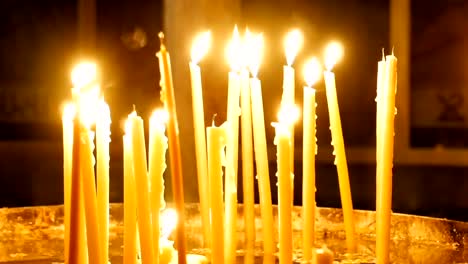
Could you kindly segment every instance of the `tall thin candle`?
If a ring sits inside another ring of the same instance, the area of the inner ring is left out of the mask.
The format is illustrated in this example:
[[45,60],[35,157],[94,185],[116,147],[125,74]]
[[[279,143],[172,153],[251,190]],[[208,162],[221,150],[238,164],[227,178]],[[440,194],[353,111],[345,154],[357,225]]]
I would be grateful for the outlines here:
[[136,189],[134,176],[132,147],[131,136],[131,132],[132,123],[130,119],[127,119],[125,125],[125,134],[123,138],[124,166],[124,238],[123,259],[125,264],[137,264],[137,222],[136,199]]
[[185,221],[184,210],[183,180],[179,136],[179,130],[177,121],[177,117],[172,76],[169,53],[164,44],[164,34],[161,32],[159,36],[161,43],[160,50],[157,54],[159,61],[161,76],[162,100],[169,115],[168,127],[169,149],[171,169],[173,190],[174,200],[179,220],[176,230],[176,239],[178,254],[178,258],[179,264],[186,264],[186,258],[185,231],[184,225]]
[[335,163],[337,170],[339,181],[340,194],[344,217],[346,237],[346,239],[348,250],[353,251],[356,249],[356,242],[355,242],[353,209],[351,192],[343,137],[339,110],[336,89],[334,73],[331,71],[335,63],[341,58],[343,51],[341,45],[335,42],[333,42],[327,47],[325,57],[325,65],[327,69],[324,73],[324,77],[325,81],[327,102],[329,112],[331,135],[332,133],[332,144],[334,148],[335,158]]
[[211,38],[210,32],[204,32],[196,38],[192,47],[192,60],[189,65],[190,69],[192,92],[192,103],[193,121],[195,142],[196,158],[200,205],[205,246],[209,246],[210,229],[208,195],[208,178],[205,129],[202,84],[200,67],[197,64],[209,49]]

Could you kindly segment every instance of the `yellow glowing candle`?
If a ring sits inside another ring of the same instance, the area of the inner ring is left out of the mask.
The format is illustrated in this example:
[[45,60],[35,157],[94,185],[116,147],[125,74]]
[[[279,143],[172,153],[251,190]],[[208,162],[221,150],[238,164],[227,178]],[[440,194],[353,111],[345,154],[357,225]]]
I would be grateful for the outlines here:
[[224,229],[223,218],[223,182],[222,184],[223,171],[222,167],[225,160],[225,154],[224,150],[226,142],[226,130],[224,126],[218,127],[213,126],[207,128],[208,159],[209,186],[211,217],[211,263],[216,264],[224,263],[224,237],[223,233]]
[[98,216],[101,230],[102,254],[105,262],[108,258],[109,232],[109,164],[110,158],[109,154],[110,132],[110,125],[111,121],[109,108],[103,99],[99,101],[96,125],[96,138],[97,168],[96,166],[97,174],[97,190]]
[[238,136],[240,109],[239,103],[240,93],[240,77],[237,71],[241,68],[240,61],[240,52],[241,46],[239,32],[235,26],[232,40],[229,44],[227,51],[228,58],[231,68],[228,78],[228,89],[227,120],[228,124],[227,131],[226,154],[225,198],[225,259],[224,263],[228,264],[232,264],[236,262],[237,226],[237,209],[238,205],[237,196],[237,183],[238,161]]
[[152,224],[149,189],[149,182],[147,170],[146,148],[145,145],[143,120],[139,117],[135,111],[128,116],[132,123],[131,135],[132,139],[133,169],[134,169],[135,181],[137,192],[136,198],[137,202],[137,212],[141,249],[142,256],[141,256],[143,264],[150,263],[155,263]]
[[[298,53],[302,46],[303,40],[302,33],[298,29],[294,29],[287,34],[285,40],[284,45],[287,63],[284,67],[283,84],[282,107],[295,105],[295,71],[292,65]],[[292,172],[294,172],[294,135],[295,137],[294,128],[294,123],[291,123],[290,126],[291,145],[290,156],[290,167]],[[294,178],[294,173],[290,175]],[[292,195],[294,193],[292,190]]]
[[186,264],[185,226],[182,224],[185,223],[184,208],[183,177],[182,168],[181,153],[179,137],[179,129],[178,125],[176,107],[172,78],[172,74],[169,51],[168,52],[164,43],[164,35],[161,31],[159,35],[161,44],[160,49],[156,56],[159,58],[159,64],[161,75],[161,98],[170,117],[168,121],[167,128],[169,143],[169,150],[172,181],[174,201],[178,216],[180,220],[176,232],[176,240],[178,252],[178,258],[179,264]]
[[208,50],[211,42],[211,32],[204,32],[195,39],[191,52],[192,60],[189,65],[190,67],[192,90],[192,97],[193,119],[195,143],[196,155],[197,170],[199,193],[200,205],[202,221],[202,225],[204,230],[204,238],[207,246],[210,231],[209,216],[208,191],[207,193],[208,184],[206,148],[204,113],[201,74],[200,68],[197,64],[202,58]]
[[315,89],[311,86],[314,84],[321,78],[321,66],[317,58],[311,58],[306,64],[304,70],[305,80],[307,85],[304,89],[303,118],[303,176],[303,247],[303,257],[304,261],[312,261],[312,250],[314,246],[315,234],[315,212],[316,208],[315,195],[316,190],[315,179],[315,156],[317,152],[316,135],[316,110]]
[[334,73],[331,71],[333,67],[342,56],[343,54],[343,49],[341,45],[333,41],[326,49],[325,54],[325,65],[327,70],[324,73],[324,77],[325,81],[327,102],[328,106],[332,139],[332,144],[334,148],[335,158],[335,164],[337,168],[341,200],[343,210],[347,244],[348,250],[354,251],[356,247],[355,241],[352,198],[349,180],[348,170],[343,137],[339,110],[336,90]]
[[125,134],[123,138],[124,166],[124,243],[124,251],[123,259],[125,264],[137,264],[137,225],[136,192],[135,181],[133,167],[132,139],[132,123],[130,119],[127,119],[125,125]]
[[166,159],[165,157],[168,146],[168,140],[165,134],[165,123],[167,122],[168,116],[167,112],[163,110],[156,110],[153,114],[150,120],[149,159],[149,178],[151,182],[151,188],[150,192],[151,196],[151,208],[153,232],[153,240],[155,256],[155,263],[158,263],[158,259],[157,254],[160,250],[159,240],[160,234],[160,223],[159,219],[161,210],[165,208],[164,191],[164,182],[163,175],[166,168]]
[[290,109],[282,108],[278,115],[279,123],[274,124],[276,133],[274,143],[277,147],[277,163],[278,169],[277,173],[278,181],[278,194],[279,240],[279,263],[292,263],[292,252],[293,248],[292,239],[292,193],[291,195],[292,187],[290,161],[290,131],[289,129],[291,120],[295,114]]
[[[251,100],[250,95],[249,73],[245,65],[240,71],[241,85],[241,132],[242,160],[243,191],[244,207],[245,232],[246,236],[246,248],[253,248],[255,241],[255,223],[254,200],[254,187],[253,164],[253,153],[252,130]],[[246,45],[243,49],[249,49]],[[245,57],[245,54],[240,55]]]
[[377,166],[380,170],[377,175],[378,179],[377,196],[376,214],[377,236],[377,245],[376,249],[377,263],[382,264],[389,263],[389,249],[390,237],[391,215],[392,191],[392,174],[393,162],[394,140],[394,132],[395,104],[395,98],[397,83],[397,58],[393,55],[386,56],[385,77],[385,81],[382,96],[379,102],[385,105],[381,108],[382,112],[381,129],[378,131],[383,134],[379,136],[381,141],[380,148],[376,149],[381,152],[381,159],[376,162],[383,164]]
[[247,57],[250,59],[249,66],[253,78],[251,78],[250,83],[252,103],[252,112],[254,139],[255,155],[257,174],[260,202],[262,222],[263,246],[263,250],[266,255],[275,253],[275,246],[273,236],[273,229],[274,231],[270,184],[268,162],[264,115],[262,95],[261,87],[261,83],[257,76],[263,50],[263,36],[261,34],[250,37],[250,52]]

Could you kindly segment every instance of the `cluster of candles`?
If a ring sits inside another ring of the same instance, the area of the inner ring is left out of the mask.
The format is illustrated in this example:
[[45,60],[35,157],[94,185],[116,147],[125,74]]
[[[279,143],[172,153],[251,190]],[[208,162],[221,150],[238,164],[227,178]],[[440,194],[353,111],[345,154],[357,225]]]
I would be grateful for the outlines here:
[[[293,263],[292,221],[294,164],[294,126],[300,115],[295,103],[295,71],[292,66],[302,44],[302,34],[296,29],[286,35],[285,48],[287,63],[284,67],[283,90],[282,100],[277,122],[272,123],[276,133],[273,143],[277,146],[278,206],[279,237],[274,238],[274,227],[261,82],[257,77],[262,58],[263,36],[247,30],[244,36],[240,35],[236,27],[227,49],[228,58],[231,68],[228,78],[227,120],[220,126],[205,127],[201,70],[198,64],[209,49],[211,37],[209,32],[202,33],[194,41],[190,65],[195,145],[201,216],[205,246],[210,249],[211,263],[235,263],[237,246],[237,187],[239,135],[241,139],[241,154],[246,250],[255,248],[254,174],[258,180],[261,213],[262,247],[265,256],[273,256],[277,251],[275,240],[279,242],[279,263]],[[178,253],[178,263],[198,263],[205,260],[202,256],[186,255],[184,222],[181,159],[169,54],[161,41],[161,49],[157,55],[160,63],[163,109],[154,111],[150,120],[148,158],[145,145],[143,120],[134,110],[125,121],[124,150],[124,263],[135,263],[141,251],[141,263],[167,263],[174,261],[172,241],[167,240],[172,229],[161,222],[174,222],[174,214],[179,218],[175,237]],[[109,161],[110,119],[109,108],[99,91],[99,80],[95,64],[85,63],[77,66],[72,73],[73,89],[73,103],[67,105],[63,113],[65,209],[65,258],[67,263],[107,263],[109,219]],[[391,190],[396,81],[396,58],[391,54],[378,63],[377,105],[377,263],[388,263],[391,205]],[[322,76],[321,62],[313,57],[304,66],[305,85],[303,92],[303,190],[303,260],[329,264],[326,249],[315,250],[315,156],[317,152],[315,101],[315,90],[313,86]],[[337,168],[348,250],[356,250],[352,200],[333,70],[344,51],[338,43],[333,42],[326,47],[324,62],[326,68],[323,72],[335,159]],[[166,167],[166,149],[170,154],[171,175],[173,180],[175,211],[165,212],[163,175]],[[94,125],[96,136],[96,165],[94,155]]]

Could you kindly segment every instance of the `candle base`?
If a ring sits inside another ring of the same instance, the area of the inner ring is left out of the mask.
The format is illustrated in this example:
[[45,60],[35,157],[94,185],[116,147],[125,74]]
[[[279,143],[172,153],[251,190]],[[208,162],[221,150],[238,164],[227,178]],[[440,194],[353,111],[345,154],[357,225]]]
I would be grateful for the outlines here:
[[[0,263],[31,264],[38,264],[56,262],[63,262],[63,206],[42,206],[40,207],[8,208],[0,209]],[[446,263],[463,262],[464,258],[462,239],[468,237],[468,223],[411,215],[393,214],[390,250],[390,255],[392,263]],[[351,254],[346,253],[346,248],[343,215],[341,209],[325,208],[317,208],[316,215],[316,235],[315,248],[325,245],[333,251],[335,261],[345,261],[359,260],[363,263],[375,263],[375,212],[355,210],[357,242],[357,253]],[[238,263],[265,263],[262,258],[266,257],[275,263],[276,257],[263,255],[262,227],[256,224],[256,241],[253,249],[245,250],[245,235],[243,231],[243,207],[239,204],[237,227],[238,232],[237,255]],[[203,233],[198,204],[186,204],[186,216],[187,248],[190,253],[208,255],[209,249],[203,248]],[[110,204],[110,246],[109,250],[110,260],[112,264],[122,263],[123,221],[123,204]],[[293,240],[295,261],[301,261],[302,255],[302,228],[301,207],[293,207]],[[277,207],[273,206],[273,211],[275,222],[274,236],[277,240]],[[260,209],[258,204],[255,209],[256,222],[261,224]]]

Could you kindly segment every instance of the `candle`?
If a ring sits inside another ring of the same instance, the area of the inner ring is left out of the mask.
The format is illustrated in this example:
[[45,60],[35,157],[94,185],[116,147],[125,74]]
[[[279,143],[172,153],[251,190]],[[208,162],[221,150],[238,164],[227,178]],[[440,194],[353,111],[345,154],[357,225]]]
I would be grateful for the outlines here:
[[[63,133],[64,175],[64,258],[66,263],[87,263],[87,246],[85,236],[85,220],[83,204],[81,197],[79,180],[78,176],[75,180],[76,186],[74,186],[76,190],[74,197],[77,197],[73,202],[71,198],[72,194],[73,155],[74,143],[74,120],[76,116],[76,107],[72,104],[65,105],[62,117]],[[73,237],[73,256],[73,260],[70,259],[70,238]],[[73,213],[75,221],[71,221],[72,209],[71,211],[72,202],[76,207]],[[72,224],[75,229],[74,234],[71,234]],[[76,164],[78,174],[76,175],[79,176],[79,166]],[[75,146],[79,146],[78,142]]]
[[240,78],[238,71],[241,67],[239,57],[241,46],[239,33],[236,26],[234,29],[233,37],[227,48],[227,55],[231,68],[228,77],[228,92],[227,115],[227,121],[228,125],[227,129],[226,160],[225,193],[225,264],[234,264],[236,260],[237,229],[237,206],[238,208],[237,193],[238,151],[239,122],[240,110],[239,102],[240,94]]
[[304,87],[303,120],[303,158],[302,162],[303,166],[303,209],[303,257],[304,261],[312,261],[312,250],[314,246],[315,234],[315,212],[316,208],[315,195],[316,190],[315,179],[315,156],[317,152],[316,135],[316,110],[315,89],[311,87],[320,79],[321,71],[321,67],[318,59],[312,57],[306,64],[304,71],[305,78],[307,86]]
[[206,148],[205,127],[204,117],[203,98],[201,75],[200,67],[197,64],[209,49],[211,38],[211,34],[209,31],[203,33],[196,38],[193,45],[191,54],[192,60],[189,65],[190,69],[192,89],[192,96],[193,118],[194,131],[196,155],[197,172],[199,192],[200,206],[205,243],[207,247],[210,229],[209,216],[208,191],[207,193],[208,184]]
[[351,192],[344,143],[342,131],[338,104],[336,90],[334,73],[331,71],[334,65],[341,58],[343,51],[341,45],[333,41],[326,49],[325,54],[325,65],[327,69],[324,73],[324,77],[325,81],[327,102],[328,106],[331,132],[332,138],[332,144],[334,148],[335,158],[335,163],[337,170],[339,181],[340,194],[344,217],[346,237],[348,250],[354,251],[356,246],[355,242],[354,231],[353,209]]
[[167,138],[165,135],[165,123],[167,122],[168,118],[167,112],[163,110],[157,110],[153,112],[150,120],[149,157],[149,177],[151,184],[151,188],[150,192],[151,196],[151,210],[153,231],[155,259],[155,263],[157,263],[158,259],[157,255],[160,247],[158,238],[160,237],[160,211],[165,207],[164,192],[164,182],[163,175],[166,168],[166,162],[165,155],[168,147]]
[[311,263],[318,264],[333,264],[334,262],[334,255],[332,251],[325,246],[321,247],[323,248],[318,248],[314,250],[313,258],[313,262]]
[[211,263],[216,264],[224,263],[224,238],[222,233],[224,229],[223,220],[223,192],[222,190],[223,186],[222,182],[223,172],[222,168],[225,156],[224,149],[226,142],[226,130],[224,126],[218,127],[213,126],[207,128],[208,158],[209,188],[210,197],[209,197],[211,213]]
[[185,223],[184,212],[183,180],[179,136],[179,131],[177,121],[177,116],[175,102],[171,68],[170,63],[170,56],[164,44],[164,34],[161,32],[159,36],[161,43],[160,50],[157,54],[161,75],[161,98],[170,117],[168,123],[168,127],[169,149],[173,190],[175,206],[180,220],[176,232],[176,241],[178,249],[178,254],[179,264],[186,264],[185,251],[185,229],[183,224]]
[[[253,248],[255,241],[255,224],[254,201],[254,187],[253,164],[252,121],[250,90],[249,77],[249,72],[245,66],[240,70],[241,94],[241,136],[242,158],[243,193],[245,230],[246,238],[246,248]],[[244,50],[249,49],[244,40]]]
[[110,111],[108,106],[102,98],[99,102],[97,115],[96,128],[96,142],[97,164],[96,171],[97,169],[97,193],[98,215],[101,231],[102,255],[106,262],[108,257],[109,233],[109,164],[110,158],[109,154],[110,132],[110,125],[111,121],[110,116]]
[[137,230],[136,191],[133,167],[132,140],[132,123],[130,119],[127,119],[125,125],[125,134],[123,138],[124,164],[124,236],[123,262],[127,264],[137,264]]
[[251,78],[250,83],[252,103],[252,108],[253,128],[256,166],[261,210],[263,242],[263,250],[265,255],[273,254],[275,251],[275,246],[273,236],[273,217],[270,184],[268,162],[264,115],[261,87],[261,83],[257,76],[263,48],[263,36],[260,34],[253,37],[251,41],[251,45],[252,53],[247,57],[251,59],[249,66],[253,78]]
[[279,234],[279,263],[292,263],[292,251],[293,247],[292,242],[292,196],[291,192],[292,188],[290,162],[290,135],[289,124],[286,119],[290,117],[291,113],[286,113],[285,109],[282,109],[279,114],[279,123],[274,124],[276,133],[274,144],[277,145],[277,163],[278,169],[277,173],[278,181],[278,206],[279,228],[278,226]]
[[148,263],[155,263],[154,251],[152,223],[149,190],[146,153],[144,134],[143,120],[133,111],[128,117],[131,121],[131,144],[133,167],[136,189],[138,190],[136,194],[138,223],[142,256],[141,257],[143,264]]
[[380,148],[376,149],[381,153],[381,160],[377,161],[383,163],[377,167],[381,170],[377,175],[378,179],[377,196],[377,210],[376,214],[377,236],[377,245],[376,249],[377,263],[381,264],[389,263],[389,248],[390,236],[391,214],[392,192],[392,174],[393,162],[394,140],[394,120],[396,111],[395,104],[395,98],[397,82],[397,59],[393,54],[386,57],[385,76],[385,81],[383,90],[379,102],[384,105],[381,109],[382,113],[381,127],[379,132],[383,134],[379,136],[381,141]]
[[[287,34],[284,42],[287,64],[283,68],[284,72],[283,79],[283,88],[282,103],[282,107],[295,105],[295,72],[292,66],[297,55],[302,46],[303,38],[302,33],[298,29],[294,29]],[[290,148],[290,167],[292,172],[294,172],[294,135],[295,137],[294,128],[294,123],[290,123],[290,129],[291,141]],[[292,182],[294,182],[294,174],[291,174]],[[294,191],[291,191],[292,195],[294,195]],[[293,185],[290,187],[293,188]]]

